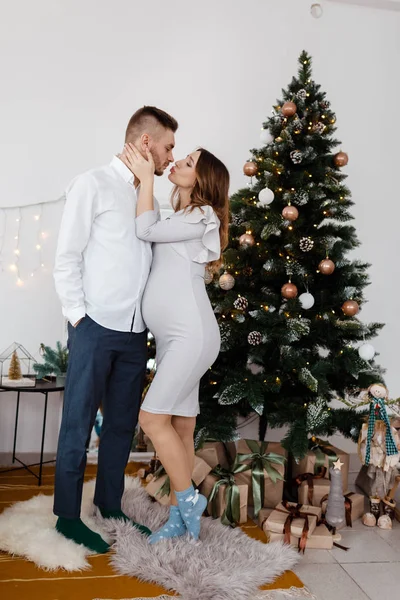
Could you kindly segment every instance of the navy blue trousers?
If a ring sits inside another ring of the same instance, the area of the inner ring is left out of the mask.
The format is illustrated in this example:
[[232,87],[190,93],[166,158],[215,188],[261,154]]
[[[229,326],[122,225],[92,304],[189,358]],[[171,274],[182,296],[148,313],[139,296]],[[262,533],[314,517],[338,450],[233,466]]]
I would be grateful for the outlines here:
[[94,503],[101,508],[108,510],[117,510],[121,508],[121,500],[124,489],[124,472],[129,456],[140,407],[140,402],[147,359],[147,332],[139,333],[119,332],[104,328],[87,316],[74,328],[69,323],[69,359],[64,398],[63,414],[59,437],[56,463],[54,509],[56,515],[67,518],[79,518],[86,461],[86,450],[100,402],[102,402],[103,422],[99,445],[97,474]]

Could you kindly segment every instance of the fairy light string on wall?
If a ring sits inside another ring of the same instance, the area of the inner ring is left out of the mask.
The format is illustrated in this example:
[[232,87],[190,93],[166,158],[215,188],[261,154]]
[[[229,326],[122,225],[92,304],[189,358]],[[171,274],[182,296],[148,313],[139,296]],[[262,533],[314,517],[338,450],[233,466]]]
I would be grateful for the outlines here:
[[[50,205],[60,204],[65,202],[65,195],[55,200],[47,202],[35,203],[19,206],[14,206],[0,207],[0,273],[4,274],[9,271],[15,275],[15,282],[18,287],[23,287],[29,277],[34,277],[37,272],[45,268],[43,253],[49,233],[43,225],[46,208]],[[25,247],[21,236],[25,230],[29,236],[28,228],[33,227],[35,232],[31,238],[36,241],[32,249],[28,243]],[[36,254],[36,267],[23,270],[24,256]],[[11,237],[11,250],[7,253],[7,242]]]

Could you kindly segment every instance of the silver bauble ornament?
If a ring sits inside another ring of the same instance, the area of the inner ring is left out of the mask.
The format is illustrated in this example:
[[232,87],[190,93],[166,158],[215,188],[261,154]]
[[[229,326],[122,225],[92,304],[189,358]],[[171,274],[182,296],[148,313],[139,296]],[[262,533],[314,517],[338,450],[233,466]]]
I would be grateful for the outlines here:
[[370,344],[366,343],[359,347],[358,351],[359,357],[366,361],[369,361],[373,359],[375,355],[375,350],[372,344]]
[[260,206],[264,206],[268,205],[272,203],[274,199],[274,193],[271,189],[267,188],[263,188],[259,193],[258,198],[259,200],[258,205]]
[[307,292],[303,293],[299,296],[299,301],[303,309],[307,310],[313,307],[314,303],[315,303],[315,299],[311,293]]
[[220,286],[223,290],[227,291],[233,288],[235,284],[235,280],[233,276],[226,271],[225,271],[223,275],[219,278],[219,284]]

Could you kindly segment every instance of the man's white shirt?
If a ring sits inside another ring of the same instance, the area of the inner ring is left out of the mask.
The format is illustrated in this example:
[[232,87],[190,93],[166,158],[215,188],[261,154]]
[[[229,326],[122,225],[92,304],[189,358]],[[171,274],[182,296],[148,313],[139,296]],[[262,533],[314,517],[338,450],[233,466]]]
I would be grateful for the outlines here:
[[[133,173],[115,156],[109,165],[89,171],[75,178],[66,190],[66,201],[58,241],[54,272],[56,290],[61,301],[63,314],[73,325],[87,314],[100,325],[116,331],[139,333],[145,329],[141,311],[141,300],[151,267],[152,257],[151,243],[137,239],[135,231],[137,192],[133,184]],[[155,210],[160,211],[155,200]]]

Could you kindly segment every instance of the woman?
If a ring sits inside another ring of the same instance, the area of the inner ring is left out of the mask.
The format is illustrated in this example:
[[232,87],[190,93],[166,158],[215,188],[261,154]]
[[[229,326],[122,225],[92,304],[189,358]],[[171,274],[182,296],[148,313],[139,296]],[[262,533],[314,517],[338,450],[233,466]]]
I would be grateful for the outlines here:
[[121,158],[140,182],[140,187],[136,217],[136,234],[140,238],[154,243],[152,267],[143,299],[143,317],[156,342],[157,360],[157,372],[141,408],[139,419],[140,426],[151,439],[162,463],[170,478],[173,493],[169,520],[161,529],[150,536],[150,543],[188,533],[195,541],[199,537],[201,516],[207,504],[206,498],[194,490],[191,479],[194,463],[194,433],[196,417],[199,412],[199,380],[219,355],[220,343],[219,328],[205,289],[204,278],[206,264],[212,269],[219,269],[221,251],[227,246],[229,211],[228,191],[230,174],[220,160],[204,149],[197,150],[184,159],[176,162],[169,175],[170,181],[176,185],[171,199],[175,214],[163,221],[158,220],[153,201],[154,163],[149,150],[145,148],[147,161],[133,145],[127,145]]

